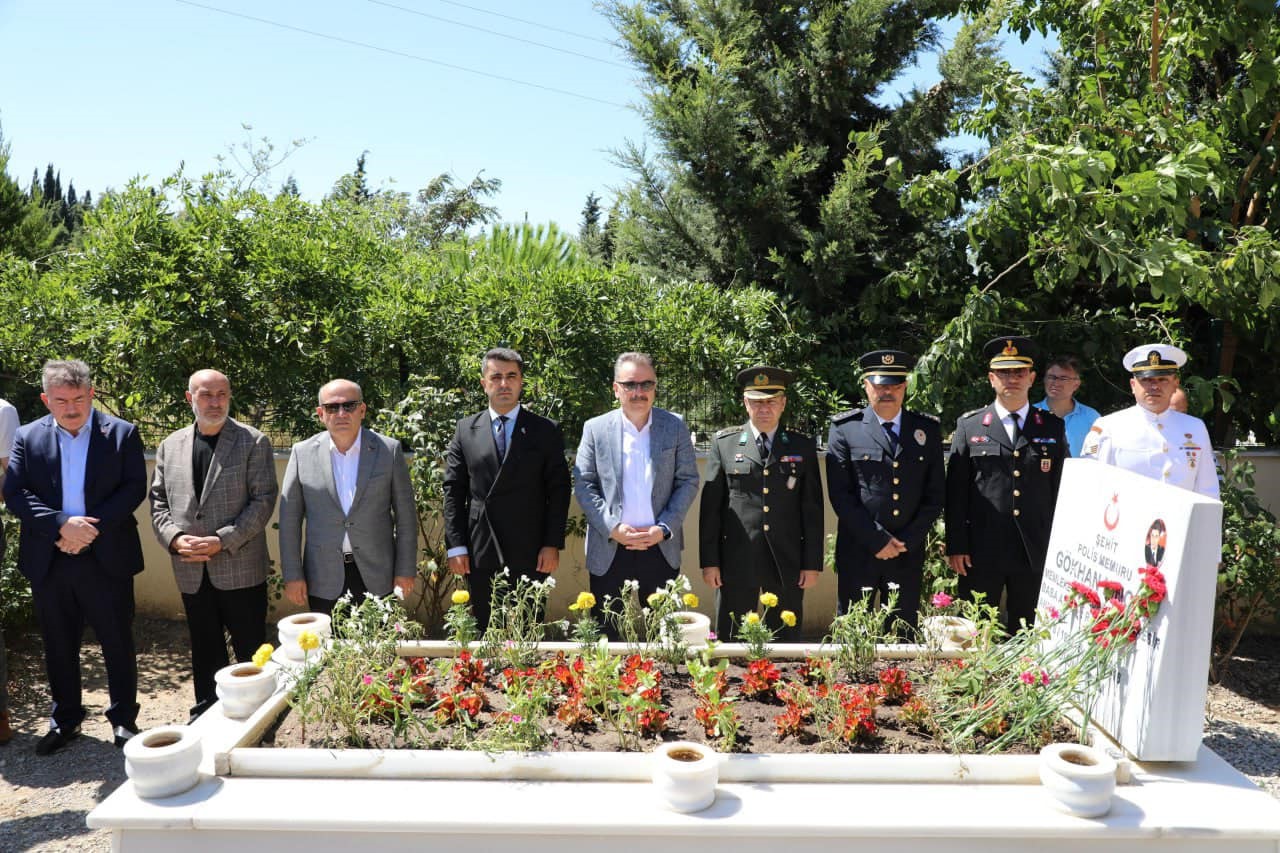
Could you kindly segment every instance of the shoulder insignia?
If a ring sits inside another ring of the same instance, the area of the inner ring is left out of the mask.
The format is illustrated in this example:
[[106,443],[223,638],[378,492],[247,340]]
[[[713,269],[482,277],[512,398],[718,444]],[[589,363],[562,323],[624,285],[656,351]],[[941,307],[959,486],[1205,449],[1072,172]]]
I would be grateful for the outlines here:
[[959,416],[961,420],[962,419],[972,417],[984,411],[988,407],[984,406],[965,412]]
[[856,409],[843,412],[833,415],[831,419],[834,424],[841,424],[852,421],[860,421],[863,417],[864,410],[860,409]]
[[742,429],[739,425],[735,427],[730,427],[719,430],[715,434],[715,438],[718,439],[733,435],[737,435]]
[[935,415],[927,413],[903,409],[908,414],[940,424],[940,418]]

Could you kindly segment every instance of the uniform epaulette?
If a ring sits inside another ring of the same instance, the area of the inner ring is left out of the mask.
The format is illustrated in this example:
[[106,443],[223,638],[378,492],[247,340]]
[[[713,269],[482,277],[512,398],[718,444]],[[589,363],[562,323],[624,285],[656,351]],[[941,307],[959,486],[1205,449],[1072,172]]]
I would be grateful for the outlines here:
[[968,411],[959,416],[961,418],[967,418],[978,414],[985,410],[988,406],[984,406]]
[[856,409],[834,414],[831,419],[834,424],[839,425],[850,421],[861,420],[863,416],[863,409]]
[[940,423],[940,418],[936,415],[930,413],[920,412],[913,412],[912,413],[919,417],[932,421],[936,423]]
[[736,427],[727,427],[716,432],[714,437],[717,439],[731,435],[737,434],[741,432],[742,426]]

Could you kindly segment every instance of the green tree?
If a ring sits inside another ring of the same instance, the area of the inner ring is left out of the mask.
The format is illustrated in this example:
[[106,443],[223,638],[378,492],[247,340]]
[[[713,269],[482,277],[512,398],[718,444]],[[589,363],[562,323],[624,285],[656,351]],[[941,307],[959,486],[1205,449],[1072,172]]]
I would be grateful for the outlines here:
[[635,172],[618,238],[618,253],[652,267],[728,285],[752,281],[777,290],[809,307],[856,306],[870,286],[914,255],[920,224],[900,207],[895,189],[898,178],[938,169],[944,158],[938,146],[955,106],[974,92],[989,49],[977,44],[943,65],[946,82],[927,91],[912,91],[895,106],[885,104],[885,88],[923,53],[937,46],[936,19],[953,13],[959,4],[948,0],[829,0],[796,5],[762,0],[726,3],[703,0],[610,1],[604,5],[630,55],[647,80],[644,114],[660,148],[656,157],[631,144],[618,157]]
[[[942,170],[915,180],[906,194],[911,207],[919,215],[961,222],[969,261],[976,270],[972,293],[934,352],[939,379],[950,369],[943,353],[965,345],[1000,320],[1069,318],[1078,334],[1116,365],[1115,353],[1152,336],[1177,341],[1192,351],[1192,370],[1211,382],[1219,412],[1211,429],[1218,443],[1237,435],[1280,436],[1280,378],[1272,368],[1280,338],[1280,319],[1272,307],[1280,291],[1280,175],[1276,132],[1280,125],[1280,11],[1273,2],[1126,0],[1084,5],[1068,0],[1011,0],[1002,17],[1013,32],[1055,31],[1062,49],[1045,86],[1005,66],[991,79],[963,128],[990,141],[990,150],[966,168]],[[912,287],[924,292],[939,285],[938,273],[924,265],[915,267]],[[983,202],[965,208],[964,199],[978,193]],[[1094,331],[1089,321],[1098,316],[1110,321]]]
[[54,249],[63,230],[53,222],[49,213],[41,204],[38,196],[34,199],[23,192],[19,184],[8,175],[9,149],[0,130],[0,256],[7,252],[28,260],[44,259]]
[[600,199],[593,193],[588,193],[582,212],[583,218],[579,229],[578,242],[584,252],[593,259],[602,260],[604,255],[604,237],[601,219],[602,210],[600,204]]

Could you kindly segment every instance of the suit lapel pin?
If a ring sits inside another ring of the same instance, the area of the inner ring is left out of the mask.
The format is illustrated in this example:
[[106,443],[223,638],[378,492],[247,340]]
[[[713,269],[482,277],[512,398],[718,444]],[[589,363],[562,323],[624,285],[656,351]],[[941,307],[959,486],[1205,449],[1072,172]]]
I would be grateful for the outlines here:
[[992,414],[989,410],[984,416],[982,422],[983,426],[990,426],[992,419]]

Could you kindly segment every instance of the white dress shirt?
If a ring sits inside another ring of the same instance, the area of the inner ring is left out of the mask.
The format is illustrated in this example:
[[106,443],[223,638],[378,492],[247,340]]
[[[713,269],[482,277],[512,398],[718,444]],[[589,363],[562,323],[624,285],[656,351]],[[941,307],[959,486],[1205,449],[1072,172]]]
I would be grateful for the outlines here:
[[[330,455],[336,491],[344,515],[349,514],[355,496],[361,445],[362,429],[351,446],[345,454],[337,448],[330,436]],[[342,549],[346,553],[352,553],[352,548],[348,534],[344,533]]]
[[[1015,434],[1015,427],[1011,412],[1003,407],[997,400],[994,404],[994,408],[1011,441],[1016,441]],[[1018,418],[1017,427],[1018,431],[1025,429],[1030,408],[1029,402],[1023,405],[1017,412]]]
[[636,428],[628,418],[622,416],[622,495],[621,522],[634,528],[643,530],[654,526],[653,495],[654,471],[650,450],[653,417],[651,412],[647,421],[640,429]]

